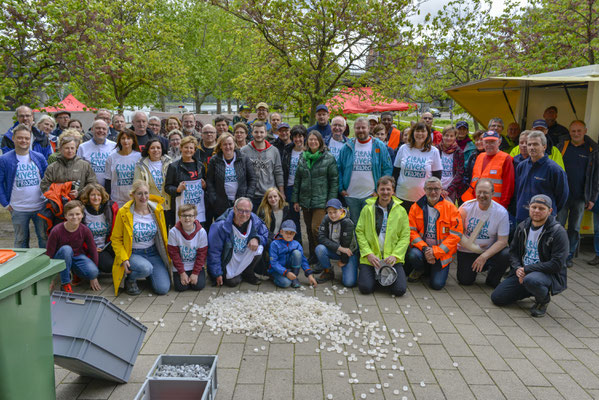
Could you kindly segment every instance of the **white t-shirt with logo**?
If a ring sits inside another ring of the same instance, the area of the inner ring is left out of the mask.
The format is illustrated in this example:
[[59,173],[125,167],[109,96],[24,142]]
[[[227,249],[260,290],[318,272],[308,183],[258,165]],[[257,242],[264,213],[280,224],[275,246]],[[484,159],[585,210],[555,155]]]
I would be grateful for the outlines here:
[[[499,204],[493,201],[487,210],[481,210],[476,199],[474,199],[464,203],[460,208],[461,213],[465,211],[466,216],[464,226],[464,234],[469,237],[472,233],[480,220],[486,221],[483,226],[475,242],[483,251],[487,249],[496,242],[499,236],[509,236],[509,218],[507,210]],[[471,253],[471,251],[458,244],[458,251],[465,252]]]
[[412,202],[418,201],[424,194],[424,183],[426,179],[432,176],[432,171],[442,170],[443,168],[438,149],[433,146],[430,151],[422,152],[421,149],[412,148],[408,145],[404,145],[399,148],[395,160],[394,167],[400,168],[400,173],[398,179],[396,193],[398,198]]
[[242,273],[251,262],[256,255],[262,254],[263,250],[263,246],[259,245],[256,251],[251,251],[248,246],[249,240],[249,236],[252,226],[251,220],[248,225],[246,233],[242,234],[234,225],[232,226],[233,238],[233,247],[232,256],[226,267],[226,278],[230,279]]
[[348,197],[357,198],[366,198],[372,195],[375,190],[375,184],[373,176],[372,157],[372,151],[373,141],[370,136],[366,143],[362,143],[356,139],[355,143],[353,168],[350,183],[347,189]]
[[432,247],[438,245],[437,239],[436,222],[440,216],[440,212],[436,209],[427,204],[428,211],[427,228],[426,233],[424,239],[428,245]]
[[333,156],[334,156],[336,161],[338,160],[341,150],[345,144],[345,142],[341,142],[336,140],[331,137],[331,138],[328,145],[329,150]]
[[117,152],[111,153],[106,162],[106,179],[111,179],[111,197],[118,205],[120,209],[130,198],[129,193],[133,184],[135,167],[141,156],[141,152],[134,151],[125,156],[121,155]]
[[45,201],[40,188],[41,176],[39,169],[35,163],[31,158],[29,154],[25,155],[21,155],[15,154],[17,159],[16,171],[11,194],[10,206],[16,211],[25,212],[37,211],[43,208]]
[[293,186],[295,181],[295,177],[297,169],[302,152],[303,151],[300,151],[292,150],[290,162],[290,167],[288,179],[288,186]]
[[525,253],[522,258],[522,262],[524,266],[532,265],[540,262],[539,254],[538,249],[538,243],[540,235],[543,231],[544,227],[540,227],[534,231],[531,225],[529,229],[528,236],[526,242],[525,249]]
[[133,234],[132,249],[146,249],[154,245],[158,229],[157,225],[152,214],[143,215],[133,212]]
[[[192,271],[197,257],[197,250],[208,246],[208,241],[207,234],[204,228],[201,228],[194,237],[188,240],[183,235],[180,230],[175,227],[170,229],[168,237],[168,245],[178,247],[185,271]],[[173,272],[177,272],[176,268],[173,266]]]
[[384,251],[384,246],[386,234],[388,219],[388,212],[387,208],[384,208],[378,205],[376,206],[381,209],[383,212],[383,218],[380,232],[378,237],[379,241],[379,247],[381,254],[382,258],[385,258]]
[[110,227],[108,222],[105,217],[104,213],[97,215],[93,215],[86,210],[85,211],[85,225],[91,230],[96,246],[100,249],[104,248],[106,242],[106,238],[110,231]]
[[164,182],[164,177],[162,173],[163,162],[160,160],[156,161],[149,161],[148,166],[149,164],[149,170],[156,186],[159,191],[162,191],[162,187]]
[[99,145],[92,139],[81,144],[77,151],[77,156],[89,162],[96,175],[98,183],[103,186],[106,178],[106,165],[109,155],[115,151],[116,143],[106,139],[104,143]]
[[234,164],[236,159],[236,153],[230,163],[224,160],[225,166],[225,174],[224,187],[227,197],[230,201],[234,201],[237,193],[238,185]]
[[442,188],[446,190],[451,184],[453,180],[453,164],[454,156],[455,152],[450,154],[445,153],[441,151],[442,171],[442,176],[441,180]]

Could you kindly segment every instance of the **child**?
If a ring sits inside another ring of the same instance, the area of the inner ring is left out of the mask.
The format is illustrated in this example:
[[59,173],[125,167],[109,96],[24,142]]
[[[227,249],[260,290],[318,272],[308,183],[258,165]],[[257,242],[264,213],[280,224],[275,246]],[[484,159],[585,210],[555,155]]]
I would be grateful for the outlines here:
[[324,270],[317,280],[318,284],[334,279],[334,270],[331,264],[330,260],[339,260],[338,264],[342,271],[342,282],[345,287],[351,287],[355,286],[357,280],[358,258],[354,253],[357,249],[357,242],[354,233],[355,229],[353,221],[349,218],[348,214],[338,199],[330,199],[326,205],[326,210],[327,214],[320,225],[318,239],[319,243],[315,250],[316,257]]
[[175,290],[181,292],[189,289],[199,291],[205,287],[205,271],[204,267],[206,262],[208,244],[206,231],[196,219],[197,215],[197,207],[193,204],[182,204],[177,210],[179,220],[174,227],[170,229],[168,236],[168,252],[173,264],[173,280]]
[[81,223],[84,213],[84,206],[79,200],[72,200],[65,205],[63,211],[66,221],[58,224],[50,233],[47,243],[47,255],[51,258],[65,260],[66,268],[60,274],[61,283],[63,291],[71,293],[73,292],[71,284],[71,269],[79,276],[90,280],[90,286],[92,290],[97,291],[102,290],[97,278],[99,271],[97,266],[98,262],[98,251],[91,230],[85,225]]
[[270,264],[268,272],[273,278],[275,285],[279,287],[286,288],[290,286],[296,288],[301,286],[297,278],[301,266],[309,280],[311,285],[316,286],[317,282],[313,276],[307,260],[303,254],[303,249],[300,243],[294,239],[296,232],[296,224],[291,220],[285,220],[281,225],[279,234],[275,240],[270,244]]

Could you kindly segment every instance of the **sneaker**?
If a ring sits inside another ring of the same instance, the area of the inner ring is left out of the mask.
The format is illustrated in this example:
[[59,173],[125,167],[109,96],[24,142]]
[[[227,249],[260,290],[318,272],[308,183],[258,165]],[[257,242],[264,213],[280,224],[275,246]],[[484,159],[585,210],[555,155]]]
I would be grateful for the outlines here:
[[70,283],[65,284],[61,285],[61,289],[63,292],[72,293],[73,293],[72,287]]
[[142,291],[139,288],[136,281],[127,279],[125,281],[125,285],[126,293],[133,296],[139,295]]
[[73,286],[77,286],[82,283],[82,279],[77,275],[78,274],[72,273],[72,277],[71,284]]
[[569,268],[573,267],[573,261],[572,259],[568,259],[567,261],[566,259],[566,264],[567,268]]
[[414,270],[409,274],[408,278],[408,282],[418,282],[423,274],[423,271],[419,270]]
[[294,279],[293,281],[292,279],[291,286],[293,288],[297,288],[301,287],[301,285],[298,279]]
[[593,259],[588,261],[587,264],[590,265],[595,266],[599,265],[599,256],[596,255]]
[[324,270],[318,278],[316,278],[317,283],[324,283],[330,281],[332,281],[334,278],[334,272],[331,270]]
[[315,262],[310,264],[310,269],[311,269],[313,274],[319,274],[323,272],[324,270],[324,269],[320,264],[319,262]]
[[258,285],[263,281],[254,274],[250,275],[252,276],[245,277],[243,278],[245,282],[246,282],[253,285]]
[[539,318],[545,316],[547,308],[548,305],[550,301],[550,297],[547,298],[549,299],[541,303],[535,301],[535,303],[531,309],[530,310],[531,316]]

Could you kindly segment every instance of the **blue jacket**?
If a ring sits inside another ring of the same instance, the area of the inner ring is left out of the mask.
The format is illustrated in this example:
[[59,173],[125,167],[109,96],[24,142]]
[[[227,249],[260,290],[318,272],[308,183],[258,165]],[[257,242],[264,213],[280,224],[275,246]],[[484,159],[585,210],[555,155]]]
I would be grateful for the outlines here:
[[[373,142],[372,151],[372,167],[373,177],[375,184],[381,176],[391,176],[393,171],[392,161],[386,146],[380,139],[372,138]],[[339,174],[339,192],[346,190],[349,186],[353,170],[355,143],[356,138],[355,137],[348,140],[340,153],[337,162]]]
[[516,219],[519,224],[530,216],[528,210],[524,208],[529,202],[532,197],[537,194],[544,194],[548,196],[552,199],[552,215],[556,215],[559,211],[566,203],[569,193],[567,177],[565,171],[545,154],[541,159],[533,163],[530,157],[518,164],[515,176],[515,192],[517,196],[517,204]]
[[308,135],[310,131],[314,130],[318,131],[321,135],[325,143],[328,143],[329,140],[332,135],[332,132],[330,123],[328,123],[324,126],[322,126],[317,123],[316,124],[312,126],[307,129]]
[[287,242],[280,235],[271,243],[269,252],[270,258],[270,262],[268,272],[271,275],[285,275],[289,270],[285,267],[289,258],[294,250],[298,250],[302,255],[301,267],[306,275],[307,276],[312,274],[308,261],[303,253],[303,249],[301,245],[298,241],[294,240]]
[[[47,159],[53,153],[53,149],[48,138],[44,133],[40,131],[35,127],[32,128],[33,139],[32,150],[41,154]],[[2,139],[0,145],[3,154],[7,153],[15,148],[14,143],[12,139],[13,133],[13,129],[20,123],[16,122],[5,134]]]
[[[208,258],[207,259],[208,271],[213,278],[222,276],[224,267],[228,264],[232,257],[233,249],[233,229],[232,231],[234,213],[233,208],[229,208],[211,226],[209,232]],[[266,246],[269,232],[265,224],[256,214],[251,213],[251,230],[248,237],[248,241],[254,238],[258,239],[260,245]]]
[[[15,151],[13,149],[0,157],[0,203],[3,207],[7,207],[10,203],[12,191],[16,173],[16,169],[18,162]],[[37,166],[40,172],[40,179],[44,178],[44,174],[47,167],[47,162],[43,155],[34,151],[30,151],[30,158]]]

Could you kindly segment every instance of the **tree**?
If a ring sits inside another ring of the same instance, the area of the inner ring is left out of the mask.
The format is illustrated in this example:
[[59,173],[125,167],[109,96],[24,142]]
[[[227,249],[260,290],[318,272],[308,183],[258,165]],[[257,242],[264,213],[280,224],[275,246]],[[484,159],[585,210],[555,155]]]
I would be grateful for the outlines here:
[[[276,92],[277,96],[288,87],[294,88],[295,108],[309,107],[312,123],[314,119],[316,105],[326,101],[344,85],[359,85],[372,79],[381,68],[389,68],[391,64],[380,63],[366,68],[367,55],[382,54],[391,58],[398,58],[407,37],[409,23],[407,17],[412,10],[410,0],[264,0],[259,2],[255,0],[210,0],[213,4],[251,25],[265,40],[272,51],[261,53],[272,57],[263,59],[253,65],[252,73],[246,72],[245,88],[255,87],[250,93],[260,92],[260,87],[265,84],[281,84]],[[264,72],[277,72],[275,78],[281,78],[284,82],[276,81]],[[271,96],[260,100],[272,101]],[[267,64],[267,68],[260,67]]]

